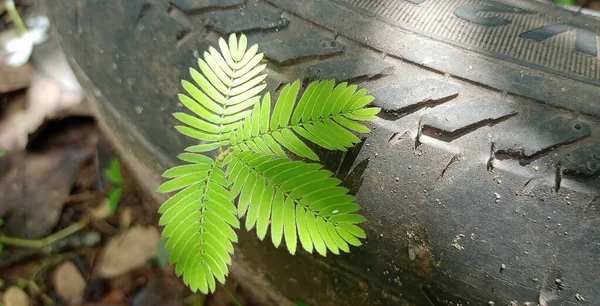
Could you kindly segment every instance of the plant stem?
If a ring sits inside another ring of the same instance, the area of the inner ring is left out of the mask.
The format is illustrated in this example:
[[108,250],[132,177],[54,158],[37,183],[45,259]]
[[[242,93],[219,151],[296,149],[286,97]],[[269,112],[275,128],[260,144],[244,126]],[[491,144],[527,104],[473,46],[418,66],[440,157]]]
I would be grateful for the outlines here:
[[36,283],[43,273],[48,269],[64,261],[72,258],[78,255],[83,253],[79,251],[75,252],[70,252],[56,255],[56,256],[42,260],[39,265],[29,278],[30,281]]
[[44,305],[55,305],[54,301],[40,289],[36,282],[31,280],[26,280],[27,287],[29,288],[33,296],[40,296]]
[[5,0],[4,4],[7,11],[15,26],[15,27],[20,34],[24,34],[28,31],[20,16],[16,8],[15,4],[13,0]]
[[89,220],[86,217],[75,223],[74,223],[63,229],[42,239],[24,239],[4,236],[0,236],[0,243],[7,245],[28,248],[41,248],[54,243],[66,237],[75,233],[84,228],[89,224]]

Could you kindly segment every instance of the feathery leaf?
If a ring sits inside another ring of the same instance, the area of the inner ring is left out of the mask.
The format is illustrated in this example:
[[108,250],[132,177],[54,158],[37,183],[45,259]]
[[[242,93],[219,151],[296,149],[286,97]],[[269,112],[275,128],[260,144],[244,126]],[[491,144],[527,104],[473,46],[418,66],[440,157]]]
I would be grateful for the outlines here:
[[175,117],[186,125],[177,128],[182,134],[203,141],[198,145],[187,148],[192,152],[205,152],[215,150],[230,143],[224,140],[230,138],[229,132],[233,130],[237,123],[244,119],[249,112],[251,107],[260,101],[259,95],[266,86],[264,82],[266,75],[262,73],[266,66],[260,63],[263,58],[263,53],[257,53],[257,45],[247,48],[247,38],[242,34],[239,38],[233,33],[229,38],[229,44],[221,37],[219,44],[222,54],[212,47],[204,54],[204,58],[198,59],[198,69],[190,68],[190,75],[193,81],[181,81],[186,94],[180,94],[179,99],[183,106],[194,114],[174,113]]
[[[361,141],[353,132],[369,132],[368,128],[358,121],[373,120],[381,109],[367,106],[375,99],[364,89],[358,90],[357,86],[330,80],[310,83],[301,95],[301,80],[286,85],[274,104],[269,93],[261,97],[261,92],[266,88],[263,59],[257,45],[249,46],[247,36],[231,34],[227,40],[219,39],[218,48],[210,47],[198,61],[197,67],[189,69],[191,80],[181,82],[185,93],[177,95],[181,104],[187,111],[172,114],[182,125],[174,126],[179,133],[200,141],[184,149],[186,153],[179,154],[177,158],[186,163],[167,170],[162,174],[167,180],[158,188],[157,192],[174,193],[159,209],[163,237],[167,239],[166,248],[170,253],[169,262],[176,263],[175,271],[193,291],[214,292],[217,282],[225,282],[237,238],[235,230],[242,226],[240,218],[245,217],[244,227],[248,230],[255,228],[259,239],[263,240],[269,231],[272,243],[277,247],[283,242],[292,255],[299,245],[310,254],[314,251],[325,257],[327,253],[349,252],[349,246],[359,246],[367,234],[357,225],[366,220],[356,213],[360,208],[346,188],[340,186],[341,182],[321,165],[292,160],[287,155],[286,150],[300,157],[315,160],[320,159],[303,140],[331,150],[346,150]],[[216,158],[196,154],[218,150]]]
[[346,82],[334,86],[334,80],[311,83],[296,104],[301,82],[297,81],[284,87],[276,102],[272,114],[270,95],[265,95],[261,103],[261,107],[255,106],[250,115],[246,117],[244,124],[238,124],[234,148],[240,149],[247,145],[252,151],[283,156],[282,147],[299,156],[318,161],[316,154],[298,138],[298,135],[322,147],[332,150],[345,150],[360,142],[359,138],[350,131],[369,132],[368,128],[355,120],[371,120],[379,112],[379,108],[362,108],[372,101],[373,97],[366,95],[366,91],[356,92],[356,86],[347,86]]
[[[170,252],[170,263],[176,262],[176,275],[184,275],[183,280],[193,290],[200,290],[205,293],[214,290],[214,278],[223,284],[228,270],[227,265],[232,263],[230,255],[233,251],[232,242],[237,241],[237,236],[232,228],[239,228],[239,221],[235,215],[236,209],[229,197],[226,189],[228,184],[224,179],[225,175],[219,167],[220,163],[205,156],[188,153],[180,154],[181,159],[191,163],[166,170],[163,176],[171,179],[158,188],[158,192],[169,192],[180,190],[162,205],[158,212],[162,214],[159,224],[165,226],[162,236],[167,239],[166,249]],[[199,265],[203,268],[198,270]]]
[[[336,242],[339,238],[351,244],[355,243],[354,239],[347,241],[347,236],[365,238],[364,232],[354,224],[364,221],[361,216],[342,212],[347,205],[347,211],[355,212],[354,197],[347,194],[349,190],[340,186],[341,180],[332,177],[331,171],[323,170],[319,164],[309,164],[283,157],[252,152],[244,152],[233,150],[231,163],[226,172],[232,184],[232,189],[241,191],[238,207],[238,216],[246,215],[246,228],[249,230],[256,227],[259,239],[263,239],[269,226],[271,226],[271,238],[276,247],[280,242],[284,233],[287,248],[293,254],[296,249],[296,232],[303,248],[310,253],[313,249],[325,257],[328,248],[333,253],[339,253],[339,249],[347,249],[346,244]],[[327,224],[332,224],[336,231],[343,222],[346,236],[332,236]],[[239,172],[248,172],[249,180],[230,179]],[[335,212],[329,207],[336,207]]]

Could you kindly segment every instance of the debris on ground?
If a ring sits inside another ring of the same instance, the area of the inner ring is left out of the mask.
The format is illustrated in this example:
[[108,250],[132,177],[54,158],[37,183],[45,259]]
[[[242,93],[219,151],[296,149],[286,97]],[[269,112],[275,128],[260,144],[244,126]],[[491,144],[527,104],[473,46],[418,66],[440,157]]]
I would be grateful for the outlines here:
[[55,270],[53,274],[53,281],[54,287],[58,295],[66,302],[71,305],[78,305],[83,301],[84,293],[86,286],[86,282],[79,270],[70,260],[59,265]]
[[16,286],[12,286],[7,289],[2,295],[2,301],[4,306],[30,306],[30,300],[27,294],[20,288]]
[[131,300],[131,306],[177,306],[182,305],[181,293],[185,290],[181,283],[176,280],[162,279],[156,279],[145,285],[135,297]]
[[109,278],[121,275],[144,265],[155,253],[158,244],[160,240],[160,235],[155,227],[134,226],[129,230],[110,239],[103,250],[100,256],[100,260],[97,273],[101,276]]
[[[0,150],[7,151],[21,150],[26,147],[29,135],[34,132],[43,124],[44,120],[71,113],[80,114],[87,113],[79,108],[83,98],[83,94],[65,58],[52,41],[48,46],[40,46],[40,50],[35,52],[36,63],[34,69],[30,73],[30,79],[25,93],[19,96],[25,98],[23,105],[5,116],[0,122]],[[0,81],[4,77],[0,76]]]
[[49,234],[56,225],[63,211],[63,207],[68,198],[81,170],[86,162],[93,158],[98,137],[93,120],[66,120],[60,123],[60,132],[56,132],[51,135],[41,135],[42,142],[25,154],[17,154],[9,153],[0,160],[0,169],[4,169],[3,174],[0,178],[0,219],[6,216],[5,234],[22,238],[40,238]]
[[463,234],[459,234],[457,235],[456,235],[451,244],[455,249],[459,250],[463,250],[465,248],[460,244],[462,239],[463,238],[466,236]]

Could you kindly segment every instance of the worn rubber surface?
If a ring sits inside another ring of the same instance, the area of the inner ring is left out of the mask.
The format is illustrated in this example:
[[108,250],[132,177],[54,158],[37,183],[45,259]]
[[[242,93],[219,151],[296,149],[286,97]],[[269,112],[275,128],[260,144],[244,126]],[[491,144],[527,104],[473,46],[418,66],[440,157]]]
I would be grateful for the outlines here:
[[283,84],[298,79],[334,78],[358,83],[371,91],[384,111],[359,146],[345,153],[321,151],[325,164],[355,192],[366,216],[367,242],[350,254],[324,258],[307,254],[291,256],[242,232],[232,274],[256,290],[264,290],[265,304],[282,305],[302,300],[311,305],[483,305],[491,301],[498,305],[600,305],[600,61],[598,55],[600,23],[597,19],[532,1],[410,0],[199,0],[147,1],[141,0],[87,1],[57,0],[45,4],[56,34],[99,113],[100,121],[149,190],[159,185],[161,171],[176,164],[175,155],[191,142],[176,133],[170,113],[181,108],[175,97],[180,90],[179,80],[188,77],[187,68],[221,35],[242,31],[268,55],[268,88],[276,93]]

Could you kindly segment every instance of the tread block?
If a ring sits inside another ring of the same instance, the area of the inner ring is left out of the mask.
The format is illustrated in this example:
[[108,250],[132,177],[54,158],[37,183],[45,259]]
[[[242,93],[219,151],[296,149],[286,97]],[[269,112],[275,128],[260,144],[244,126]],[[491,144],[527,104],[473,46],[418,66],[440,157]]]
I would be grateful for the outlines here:
[[455,133],[478,124],[493,121],[513,115],[517,113],[515,104],[502,101],[500,98],[490,97],[485,97],[481,99],[477,99],[455,105],[445,105],[439,106],[426,113],[422,119],[422,124],[450,134]]
[[[526,127],[504,132],[495,142],[496,148],[496,152],[502,152],[511,155],[518,155],[526,157],[530,157],[557,146],[575,141],[581,138],[589,135],[591,130],[589,125],[576,120],[565,118],[555,118],[548,121],[529,122]],[[535,120],[534,117],[529,120]]]
[[226,34],[236,33],[254,30],[262,30],[275,29],[287,26],[289,22],[288,20],[280,16],[279,12],[274,11],[263,3],[259,2],[257,6],[251,5],[242,10],[235,10],[215,11],[207,15],[206,23]]
[[194,10],[204,9],[209,8],[224,8],[236,6],[244,4],[245,0],[171,0],[170,3],[185,11]]
[[580,148],[568,154],[563,158],[561,162],[563,171],[566,173],[581,175],[586,176],[591,176],[595,174],[600,172],[600,142],[599,142],[592,145],[585,147]]
[[251,43],[258,43],[261,48],[269,59],[280,64],[284,64],[304,58],[308,57],[323,56],[335,54],[343,51],[345,46],[323,35],[322,31],[313,30],[303,31],[282,31],[274,33],[254,33],[249,35],[249,39]]
[[415,81],[398,86],[379,88],[370,93],[376,98],[373,104],[389,112],[401,112],[420,105],[454,97],[458,95],[459,91],[459,87],[444,81],[436,79],[429,79],[422,81]]
[[309,67],[305,74],[305,79],[311,80],[322,79],[335,79],[339,81],[345,81],[363,77],[372,78],[377,76],[388,75],[392,74],[393,70],[393,66],[383,60],[372,57],[359,57],[355,58],[349,58],[333,60],[332,61],[320,62]]

